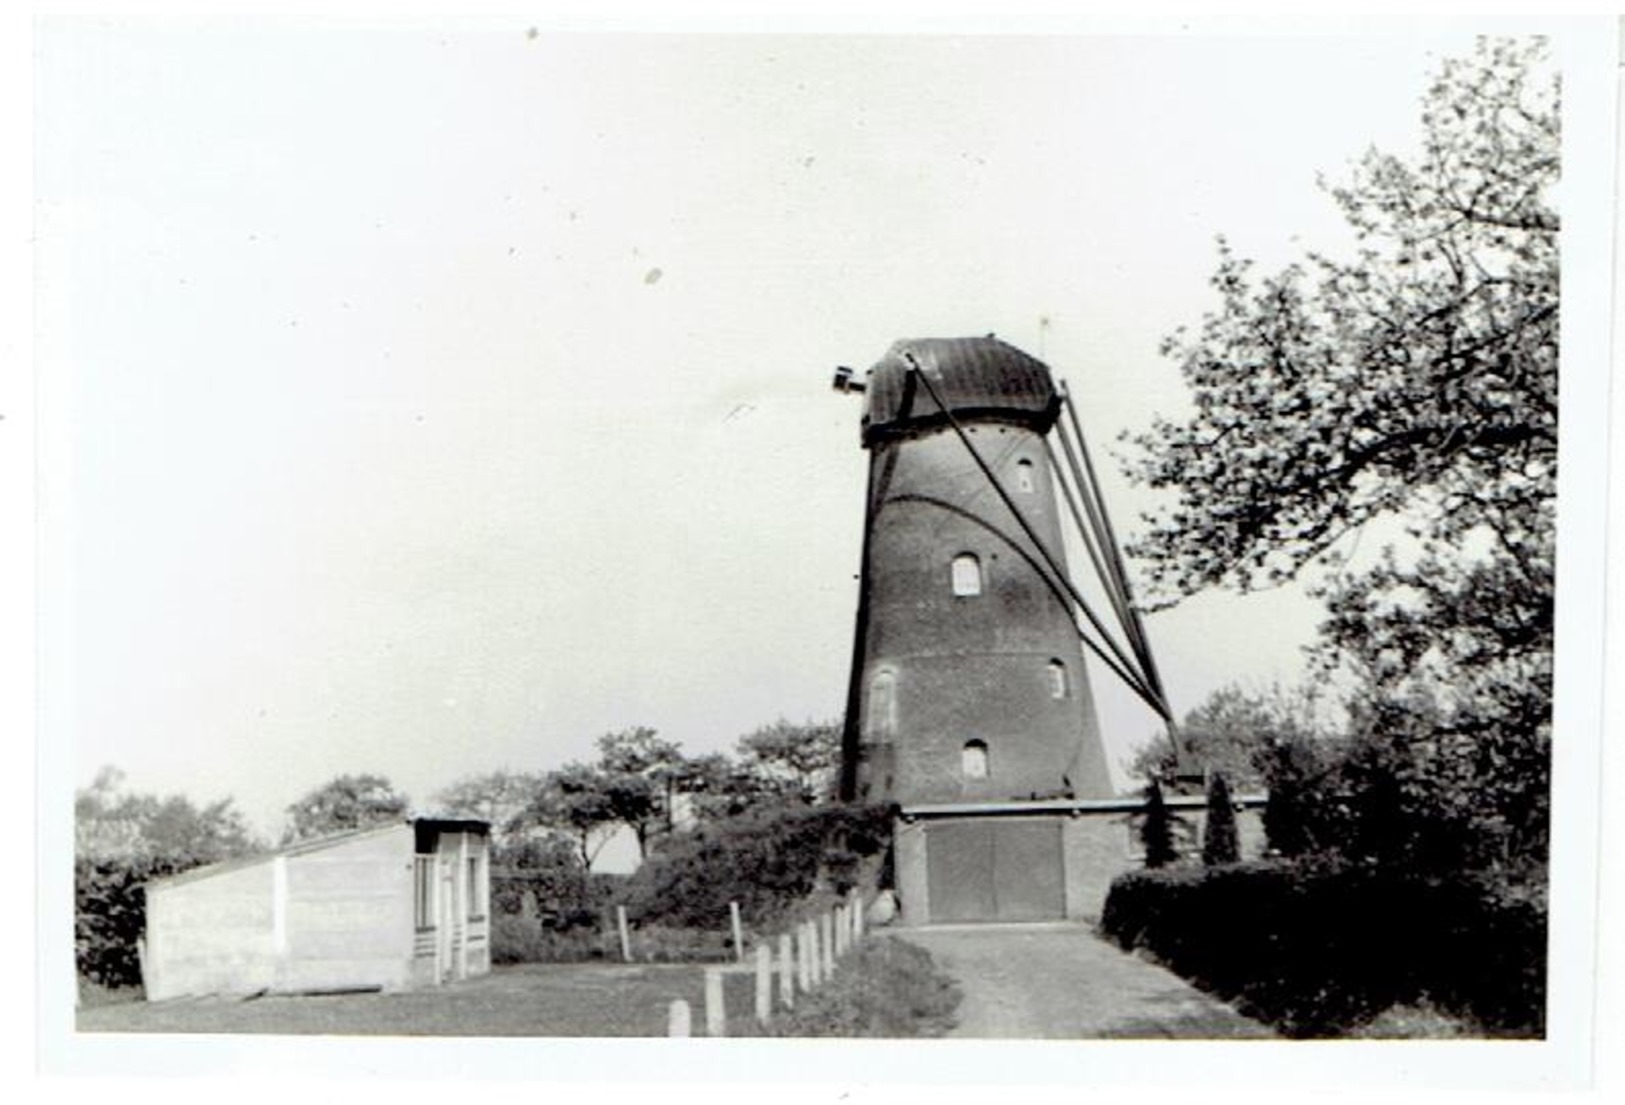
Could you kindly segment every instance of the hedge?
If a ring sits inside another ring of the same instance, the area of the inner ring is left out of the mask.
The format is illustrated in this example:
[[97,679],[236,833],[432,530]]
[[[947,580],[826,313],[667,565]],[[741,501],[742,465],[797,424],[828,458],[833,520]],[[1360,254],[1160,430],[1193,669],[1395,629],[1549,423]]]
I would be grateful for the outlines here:
[[1427,878],[1365,865],[1271,861],[1129,873],[1114,881],[1102,914],[1101,931],[1125,949],[1143,949],[1180,974],[1294,1037],[1338,1036],[1397,1005],[1425,1004],[1471,1019],[1486,1035],[1536,1037],[1544,1035],[1546,940],[1544,873],[1520,878],[1473,873]]
[[627,911],[636,924],[702,928],[726,928],[729,902],[738,902],[744,923],[761,929],[782,922],[802,901],[821,887],[839,895],[858,883],[864,861],[879,860],[889,841],[890,815],[885,808],[832,806],[782,809],[718,821],[669,838],[628,881]]

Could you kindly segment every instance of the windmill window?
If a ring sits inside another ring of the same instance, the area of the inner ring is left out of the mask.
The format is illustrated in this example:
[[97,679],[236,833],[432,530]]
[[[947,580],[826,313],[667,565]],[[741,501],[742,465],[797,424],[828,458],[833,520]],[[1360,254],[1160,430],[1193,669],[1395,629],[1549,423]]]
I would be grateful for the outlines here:
[[1035,489],[1035,485],[1032,462],[1026,459],[1022,459],[1017,462],[1016,469],[1016,486],[1019,492],[1032,493]]
[[972,779],[982,779],[987,777],[989,773],[988,746],[984,741],[973,739],[964,744],[961,756],[961,766],[964,777]]
[[1052,699],[1065,699],[1068,694],[1068,680],[1066,667],[1063,662],[1057,659],[1052,659],[1048,665],[1048,672],[1050,691]]
[[982,590],[982,579],[980,562],[976,556],[966,553],[953,558],[951,574],[953,594],[957,596],[978,596]]
[[876,674],[871,681],[865,721],[866,735],[873,740],[882,741],[891,739],[895,732],[896,724],[896,710],[895,675],[889,671],[883,671]]

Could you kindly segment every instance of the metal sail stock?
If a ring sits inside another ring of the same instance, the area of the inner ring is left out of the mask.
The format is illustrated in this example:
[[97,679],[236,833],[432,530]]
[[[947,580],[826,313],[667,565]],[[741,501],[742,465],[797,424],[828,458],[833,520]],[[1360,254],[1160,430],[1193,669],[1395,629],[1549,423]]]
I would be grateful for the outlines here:
[[1068,462],[1063,469],[1047,436],[1044,441],[1051,460],[1051,471],[1106,597],[1122,641],[1115,637],[1047,547],[982,456],[924,368],[907,353],[912,370],[909,376],[917,378],[1052,574],[1051,590],[1062,589],[1089,624],[1075,626],[1082,643],[1168,725],[1172,734],[1174,721],[1139,613],[1134,607],[1123,561],[1068,392],[1063,383],[1059,392],[1067,419],[1057,419],[1054,428]]

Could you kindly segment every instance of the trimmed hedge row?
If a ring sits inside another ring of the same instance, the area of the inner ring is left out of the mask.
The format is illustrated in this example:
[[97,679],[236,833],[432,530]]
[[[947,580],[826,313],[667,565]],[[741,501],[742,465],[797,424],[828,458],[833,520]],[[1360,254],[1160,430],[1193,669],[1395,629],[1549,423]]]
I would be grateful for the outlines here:
[[1129,873],[1113,882],[1102,916],[1101,931],[1127,950],[1143,949],[1175,971],[1293,1037],[1338,1036],[1372,1019],[1391,1006],[1425,1003],[1472,1020],[1488,1035],[1540,1038],[1544,1033],[1546,946],[1545,874],[1518,880],[1473,873],[1431,879],[1362,866],[1302,862],[1258,861],[1210,868],[1179,868]]

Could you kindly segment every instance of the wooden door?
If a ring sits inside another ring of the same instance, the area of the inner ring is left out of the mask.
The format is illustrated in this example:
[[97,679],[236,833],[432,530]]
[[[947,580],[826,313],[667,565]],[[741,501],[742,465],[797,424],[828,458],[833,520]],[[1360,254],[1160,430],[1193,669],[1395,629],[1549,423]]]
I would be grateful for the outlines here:
[[1053,819],[986,819],[934,822],[928,826],[926,846],[930,922],[934,923],[1053,920],[1064,918],[1064,875],[1059,822]]
[[1064,915],[1064,876],[1059,823],[1053,819],[1000,821],[994,823],[994,892],[997,919],[1004,921],[1060,920]]
[[930,921],[941,923],[994,920],[998,916],[994,891],[994,836],[992,823],[988,821],[944,822],[930,823],[926,834],[927,867]]

